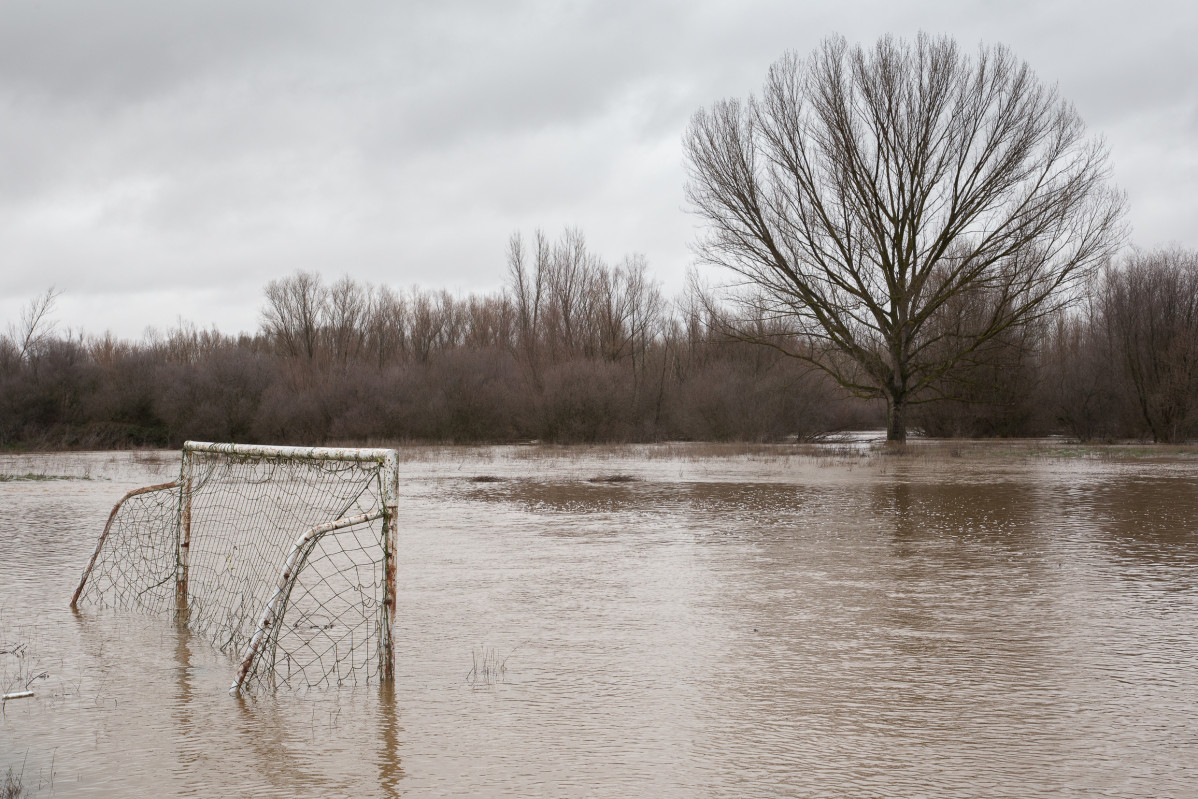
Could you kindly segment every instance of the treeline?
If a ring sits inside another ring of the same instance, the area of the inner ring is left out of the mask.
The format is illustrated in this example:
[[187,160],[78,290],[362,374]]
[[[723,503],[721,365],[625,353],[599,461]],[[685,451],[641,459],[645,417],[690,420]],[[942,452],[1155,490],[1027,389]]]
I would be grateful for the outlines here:
[[[235,336],[187,325],[137,341],[57,333],[50,323],[54,294],[36,298],[0,341],[0,446],[12,448],[176,446],[185,439],[304,443],[416,440],[448,442],[519,441],[781,440],[884,424],[882,406],[850,396],[825,376],[775,349],[741,341],[726,331],[745,327],[694,287],[672,301],[662,296],[642,258],[633,255],[612,266],[592,252],[579,232],[570,230],[553,242],[541,233],[509,242],[505,287],[497,293],[462,297],[441,291],[368,285],[347,276],[328,284],[314,273],[299,272],[266,285],[258,332]],[[1198,436],[1198,260],[1194,253],[1174,250],[1135,255],[1100,275],[1084,305],[1003,334],[933,387],[944,399],[915,406],[915,424],[931,435],[1022,436],[1060,432],[1083,440],[1129,438],[1176,441]]]
[[509,243],[505,287],[497,293],[462,297],[447,292],[368,285],[347,276],[328,284],[314,273],[299,272],[266,285],[259,330],[252,335],[232,336],[187,325],[134,342],[109,337],[54,335],[34,316],[49,295],[31,303],[25,316],[0,343],[0,447],[174,446],[187,439],[301,443],[414,440],[456,442],[539,440],[565,442],[677,440],[773,440],[877,423],[877,408],[844,395],[825,378],[785,356],[720,335],[695,291],[668,302],[651,278],[643,258],[633,256],[611,266],[590,250],[580,232],[569,230],[554,242],[539,232],[527,242],[516,236]]
[[1134,253],[1099,272],[1080,305],[1009,331],[989,343],[970,361],[946,375],[942,392],[953,400],[923,404],[916,415],[922,431],[935,436],[1024,436],[1057,433],[1082,441],[1143,440],[1172,444],[1198,438],[1198,253],[1176,248]]

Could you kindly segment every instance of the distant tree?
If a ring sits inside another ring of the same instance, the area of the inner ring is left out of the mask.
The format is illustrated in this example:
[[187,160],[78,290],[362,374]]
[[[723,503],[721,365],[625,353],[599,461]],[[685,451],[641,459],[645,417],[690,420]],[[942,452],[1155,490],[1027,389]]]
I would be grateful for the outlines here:
[[[1054,310],[1122,241],[1124,198],[1107,183],[1107,154],[1102,142],[1087,139],[1078,113],[1003,46],[981,47],[974,58],[961,53],[953,40],[920,34],[913,43],[884,36],[870,51],[830,38],[807,59],[788,53],[771,67],[761,97],[722,101],[693,115],[684,140],[689,176],[686,196],[708,228],[697,249],[703,261],[730,269],[741,278],[739,298],[754,308],[750,318],[770,315],[787,321],[788,336],[762,338],[744,330],[744,338],[771,344],[823,370],[860,397],[886,399],[889,441],[905,441],[908,404],[928,399],[924,390],[1002,331]],[[971,312],[947,323],[942,310],[966,291],[985,299],[984,313]]]
[[411,295],[410,314],[410,345],[417,362],[427,363],[432,354],[440,345],[444,338],[448,322],[452,316],[452,298],[445,292],[438,294],[414,288]]
[[1056,423],[1068,434],[1083,442],[1099,439],[1112,440],[1119,431],[1122,406],[1116,369],[1112,368],[1109,341],[1097,321],[1093,298],[1080,313],[1067,312],[1057,315],[1048,327],[1046,336],[1040,343],[1044,392],[1047,408]]
[[31,299],[22,309],[19,320],[16,324],[9,324],[8,337],[15,348],[21,360],[30,361],[38,348],[53,336],[56,325],[52,313],[58,297],[63,293],[52,286],[44,292]]
[[1121,267],[1106,271],[1099,289],[1098,302],[1101,323],[1108,335],[1115,365],[1125,379],[1144,425],[1156,442],[1177,442],[1198,435],[1198,252],[1176,249],[1132,254]]
[[333,284],[328,290],[322,321],[334,360],[343,366],[358,359],[365,350],[370,309],[370,292],[347,275]]
[[576,228],[567,228],[553,248],[552,259],[546,276],[547,322],[552,331],[550,348],[560,358],[568,358],[581,352],[585,338],[585,325],[590,312],[590,302],[593,298],[592,286],[599,261],[589,249],[582,231]]
[[379,287],[371,293],[366,328],[366,345],[377,368],[381,369],[403,353],[407,344],[407,302],[403,295],[385,285]]
[[537,230],[534,238],[533,251],[530,263],[521,235],[517,232],[510,237],[507,258],[509,289],[515,306],[516,322],[516,348],[530,375],[534,386],[540,388],[540,360],[539,345],[543,324],[542,320],[546,278],[550,268],[551,256],[550,245],[543,231]]
[[304,271],[297,271],[292,276],[270,281],[265,290],[267,304],[262,313],[262,330],[287,354],[293,357],[302,357],[309,361],[314,360],[318,351],[321,326],[326,310],[329,295],[318,274]]

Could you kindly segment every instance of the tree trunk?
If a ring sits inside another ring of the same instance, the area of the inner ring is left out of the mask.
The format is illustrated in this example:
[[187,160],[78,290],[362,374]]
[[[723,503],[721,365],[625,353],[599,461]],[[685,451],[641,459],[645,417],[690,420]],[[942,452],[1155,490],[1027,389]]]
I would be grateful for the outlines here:
[[900,445],[905,444],[906,437],[905,402],[905,397],[896,398],[888,396],[887,401],[887,442]]

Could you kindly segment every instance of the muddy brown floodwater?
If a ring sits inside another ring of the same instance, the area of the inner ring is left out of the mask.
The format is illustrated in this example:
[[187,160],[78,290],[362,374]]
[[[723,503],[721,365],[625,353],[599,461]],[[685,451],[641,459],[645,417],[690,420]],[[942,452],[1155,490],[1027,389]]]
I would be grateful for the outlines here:
[[663,446],[589,449],[518,447],[401,450],[400,584],[396,680],[387,686],[238,700],[227,695],[234,663],[168,621],[109,612],[69,613],[66,604],[113,503],[129,488],[170,479],[178,469],[177,452],[0,457],[0,688],[29,684],[36,697],[6,702],[0,717],[0,781],[10,766],[30,796],[232,796],[861,797],[1198,796],[1198,458],[998,445],[893,457],[847,448]]

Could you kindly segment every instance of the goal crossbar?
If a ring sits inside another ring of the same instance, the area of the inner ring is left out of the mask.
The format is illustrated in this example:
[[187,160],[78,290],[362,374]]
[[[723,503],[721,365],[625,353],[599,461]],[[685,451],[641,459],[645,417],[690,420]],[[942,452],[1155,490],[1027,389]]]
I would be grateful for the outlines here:
[[352,461],[370,461],[394,464],[398,461],[396,450],[377,448],[344,448],[281,446],[186,441],[183,446],[184,458],[190,453],[212,453],[248,457],[281,458],[300,460]]

